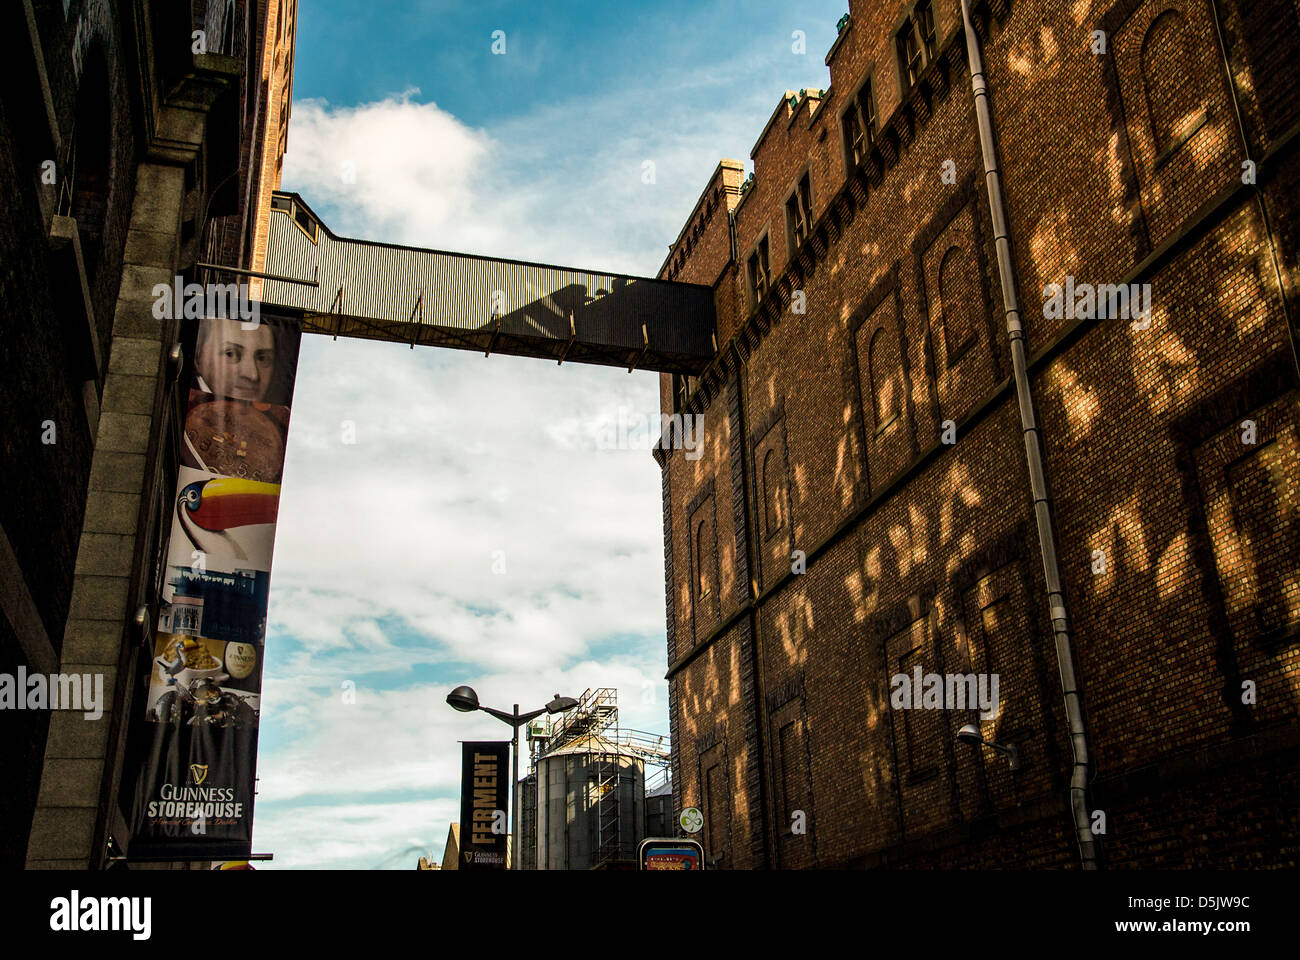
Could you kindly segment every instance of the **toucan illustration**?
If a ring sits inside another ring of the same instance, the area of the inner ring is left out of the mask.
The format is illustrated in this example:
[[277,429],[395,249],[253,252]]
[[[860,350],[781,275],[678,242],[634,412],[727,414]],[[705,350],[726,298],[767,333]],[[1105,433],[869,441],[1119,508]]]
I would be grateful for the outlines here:
[[247,556],[239,544],[227,531],[236,527],[275,522],[278,510],[279,484],[233,478],[214,478],[190,483],[182,489],[177,501],[177,517],[186,536],[196,549],[211,553],[212,537],[219,538],[232,548],[238,560],[248,560]]

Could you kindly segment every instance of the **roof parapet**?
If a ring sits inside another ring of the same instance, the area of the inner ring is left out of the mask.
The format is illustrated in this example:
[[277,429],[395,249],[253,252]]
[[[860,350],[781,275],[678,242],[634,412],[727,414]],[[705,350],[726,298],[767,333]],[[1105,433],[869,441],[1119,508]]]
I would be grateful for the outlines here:
[[755,158],[761,145],[771,128],[783,111],[787,121],[795,111],[790,102],[793,97],[797,103],[797,93],[792,90],[786,90],[760,134],[750,152],[751,159]]
[[836,39],[832,44],[825,58],[825,64],[830,67],[833,59],[851,30],[853,25],[853,20],[850,14],[846,13],[840,21],[845,25],[838,32]]
[[655,276],[663,277],[672,262],[680,253],[680,247],[701,223],[701,219],[711,199],[723,202],[728,212],[734,208],[739,199],[744,172],[744,163],[731,159],[722,159],[713,171],[690,214],[686,219],[676,239],[669,247],[669,251]]

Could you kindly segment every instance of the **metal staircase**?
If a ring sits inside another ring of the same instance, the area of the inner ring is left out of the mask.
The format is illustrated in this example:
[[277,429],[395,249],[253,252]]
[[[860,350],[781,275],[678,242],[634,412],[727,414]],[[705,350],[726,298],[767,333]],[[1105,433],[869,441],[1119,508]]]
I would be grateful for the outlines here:
[[620,813],[620,756],[613,754],[602,754],[598,763],[596,789],[597,794],[596,815],[597,834],[592,869],[601,869],[616,861],[624,860],[627,855],[623,849]]

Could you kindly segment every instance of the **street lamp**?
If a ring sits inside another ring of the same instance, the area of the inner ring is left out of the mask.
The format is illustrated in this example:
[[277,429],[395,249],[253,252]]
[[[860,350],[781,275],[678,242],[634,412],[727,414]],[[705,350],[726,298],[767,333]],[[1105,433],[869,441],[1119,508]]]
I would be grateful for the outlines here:
[[514,858],[520,856],[518,840],[518,813],[515,792],[518,788],[518,730],[520,726],[543,714],[563,713],[577,706],[578,701],[570,697],[562,697],[557,693],[544,707],[521,714],[517,702],[511,713],[480,705],[476,692],[469,686],[463,685],[456,688],[447,695],[446,702],[459,712],[472,712],[480,710],[512,726],[512,773],[511,794],[509,802],[511,818],[511,833]]
[[982,745],[987,746],[1007,756],[1009,760],[1009,767],[1012,772],[1017,772],[1020,768],[1018,749],[1013,745],[1000,743],[984,740],[976,724],[965,724],[956,734],[956,740],[972,745]]

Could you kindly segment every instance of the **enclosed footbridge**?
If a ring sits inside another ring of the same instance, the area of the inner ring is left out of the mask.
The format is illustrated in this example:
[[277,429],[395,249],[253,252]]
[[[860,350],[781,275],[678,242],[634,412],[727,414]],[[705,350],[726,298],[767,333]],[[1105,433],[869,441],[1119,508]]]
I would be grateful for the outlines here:
[[714,357],[716,322],[712,289],[706,286],[337,237],[297,193],[278,192],[273,194],[265,272],[262,276],[262,310],[301,320],[303,332],[461,349],[572,362],[693,375],[700,373]]

